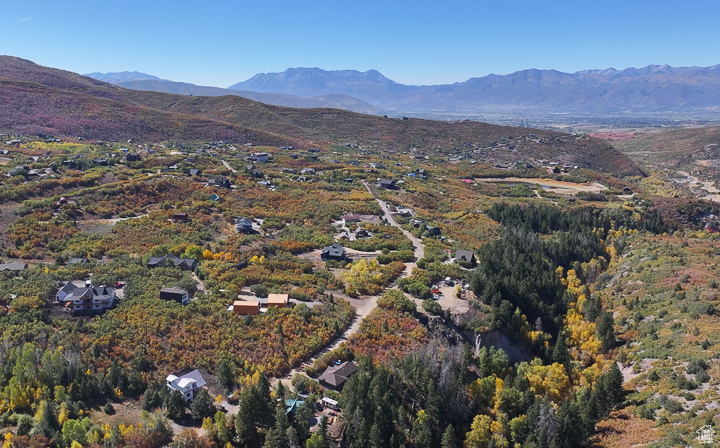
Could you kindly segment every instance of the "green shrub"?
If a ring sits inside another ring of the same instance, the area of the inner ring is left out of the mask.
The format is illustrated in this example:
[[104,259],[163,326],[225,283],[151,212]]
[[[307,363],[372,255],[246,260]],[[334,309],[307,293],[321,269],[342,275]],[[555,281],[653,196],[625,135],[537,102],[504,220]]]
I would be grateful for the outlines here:
[[416,304],[405,296],[401,291],[395,290],[388,290],[377,300],[377,306],[386,309],[393,309],[409,313],[415,313],[417,309]]
[[427,299],[422,302],[422,306],[424,310],[430,314],[437,315],[441,315],[442,313],[442,308],[439,303],[434,300],[431,299]]

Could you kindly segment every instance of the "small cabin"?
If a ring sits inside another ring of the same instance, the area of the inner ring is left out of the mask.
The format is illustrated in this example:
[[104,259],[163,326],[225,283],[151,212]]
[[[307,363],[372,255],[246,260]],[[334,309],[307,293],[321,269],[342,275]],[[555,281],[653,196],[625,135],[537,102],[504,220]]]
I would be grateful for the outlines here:
[[286,308],[289,303],[289,294],[269,294],[267,300],[267,308]]
[[260,310],[260,301],[244,301],[238,300],[233,302],[233,305],[228,309],[236,315],[255,315],[259,314]]

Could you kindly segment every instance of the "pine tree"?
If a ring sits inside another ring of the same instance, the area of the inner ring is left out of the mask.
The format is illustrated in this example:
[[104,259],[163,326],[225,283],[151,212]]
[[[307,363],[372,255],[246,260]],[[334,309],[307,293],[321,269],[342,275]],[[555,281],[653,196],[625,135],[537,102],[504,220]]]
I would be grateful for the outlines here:
[[233,373],[232,369],[230,365],[227,361],[223,360],[219,364],[216,370],[215,375],[218,382],[224,389],[226,393],[231,391],[235,384]]
[[279,400],[283,401],[285,400],[287,391],[285,387],[282,382],[283,381],[278,381],[276,388],[276,396]]
[[384,448],[384,443],[381,432],[377,424],[373,424],[370,429],[369,440],[368,446],[371,448]]
[[617,364],[618,363],[613,363],[608,371],[605,375],[607,376],[606,383],[607,391],[611,398],[612,407],[622,402],[624,397],[623,380],[623,376]]
[[458,441],[456,433],[454,428],[452,424],[449,424],[446,428],[445,432],[443,434],[441,442],[441,448],[458,448]]
[[609,350],[615,347],[616,343],[614,329],[614,324],[611,312],[602,312],[599,317],[597,322],[596,331],[597,335],[601,342],[604,350]]
[[53,403],[49,401],[45,401],[36,417],[36,423],[32,434],[43,435],[48,438],[53,438],[55,434],[60,428],[60,426],[55,411]]
[[185,413],[186,403],[181,393],[175,390],[173,390],[167,395],[164,406],[166,409],[167,414],[170,419],[178,419],[184,416]]
[[199,420],[206,417],[210,417],[214,415],[216,411],[213,401],[206,389],[203,389],[195,395],[194,399],[190,407],[191,413],[194,419]]
[[309,434],[309,424],[310,420],[314,415],[314,411],[310,402],[311,401],[305,401],[296,411],[294,420],[292,425],[295,427],[299,441],[303,442],[308,438]]

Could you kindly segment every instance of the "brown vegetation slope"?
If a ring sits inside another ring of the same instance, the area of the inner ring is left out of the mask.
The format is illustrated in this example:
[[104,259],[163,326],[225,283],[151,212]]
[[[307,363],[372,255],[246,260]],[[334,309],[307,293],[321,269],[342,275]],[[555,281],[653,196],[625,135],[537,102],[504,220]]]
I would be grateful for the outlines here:
[[404,150],[414,146],[425,150],[448,149],[470,143],[480,147],[504,137],[525,137],[532,131],[537,137],[517,139],[517,152],[525,157],[553,159],[619,175],[636,175],[641,173],[637,166],[607,143],[594,138],[577,138],[556,132],[508,127],[475,122],[443,122],[415,119],[404,120],[365,115],[333,109],[299,109],[271,106],[234,96],[210,97],[192,97],[154,92],[128,90],[69,72],[48,68],[17,58],[0,56],[0,129],[26,133],[50,133],[68,136],[82,136],[87,138],[148,141],[181,140],[195,141],[219,140],[277,146],[291,144],[299,147],[320,146],[350,142],[385,150]]
[[637,133],[630,139],[616,142],[615,145],[624,152],[640,160],[644,157],[657,158],[664,156],[671,159],[678,164],[690,163],[695,160],[716,159],[720,156],[720,126],[703,127],[669,130],[671,131]]

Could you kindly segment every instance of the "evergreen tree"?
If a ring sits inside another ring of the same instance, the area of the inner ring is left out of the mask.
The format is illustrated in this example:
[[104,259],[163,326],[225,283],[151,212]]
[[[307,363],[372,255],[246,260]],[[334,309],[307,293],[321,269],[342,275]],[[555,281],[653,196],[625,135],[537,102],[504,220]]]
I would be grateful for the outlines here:
[[284,401],[286,397],[287,393],[287,391],[285,387],[282,382],[283,381],[278,381],[276,388],[276,396],[278,400]]
[[599,317],[597,322],[596,331],[597,335],[601,342],[604,350],[609,350],[615,347],[616,343],[614,328],[614,323],[612,315],[610,312],[602,312]]
[[623,376],[617,364],[618,363],[613,363],[608,371],[605,373],[606,377],[606,390],[611,399],[612,406],[622,403],[625,395],[623,387]]
[[570,360],[571,361],[569,350],[567,344],[565,332],[561,331],[558,335],[558,338],[552,352],[552,361],[565,365],[566,371],[571,372]]
[[314,417],[314,411],[310,400],[308,398],[297,410],[293,421],[293,425],[296,431],[298,439],[303,443],[309,437],[309,425],[310,419]]
[[17,435],[24,436],[30,434],[34,427],[35,422],[31,416],[26,414],[21,414],[18,419],[16,431]]
[[179,391],[173,390],[166,397],[164,405],[167,414],[170,419],[179,419],[185,415],[186,403],[182,395]]
[[215,375],[217,381],[223,388],[226,393],[231,392],[235,384],[233,369],[227,361],[223,360],[219,364],[216,370]]
[[557,419],[559,428],[557,442],[558,448],[573,448],[581,445],[584,439],[583,435],[583,431],[579,430],[583,424],[577,404],[567,399],[559,408],[557,414]]
[[50,401],[45,401],[36,417],[36,423],[34,428],[32,434],[42,435],[50,439],[54,437],[56,432],[60,429],[60,426],[55,411],[54,404]]
[[260,374],[257,384],[249,386],[243,389],[240,399],[240,403],[236,420],[236,431],[241,443],[251,444],[251,441],[256,441],[258,436],[257,429],[259,427],[265,428],[270,426],[273,420],[272,405],[271,399],[269,394],[270,390],[269,382],[264,374]]
[[206,417],[210,417],[214,415],[216,411],[213,400],[206,389],[201,389],[195,396],[190,408],[193,419],[199,420]]
[[458,441],[456,433],[454,428],[452,424],[449,424],[446,428],[443,434],[441,442],[441,448],[458,448]]
[[384,448],[384,443],[381,432],[377,424],[373,424],[370,429],[368,445],[371,448]]

